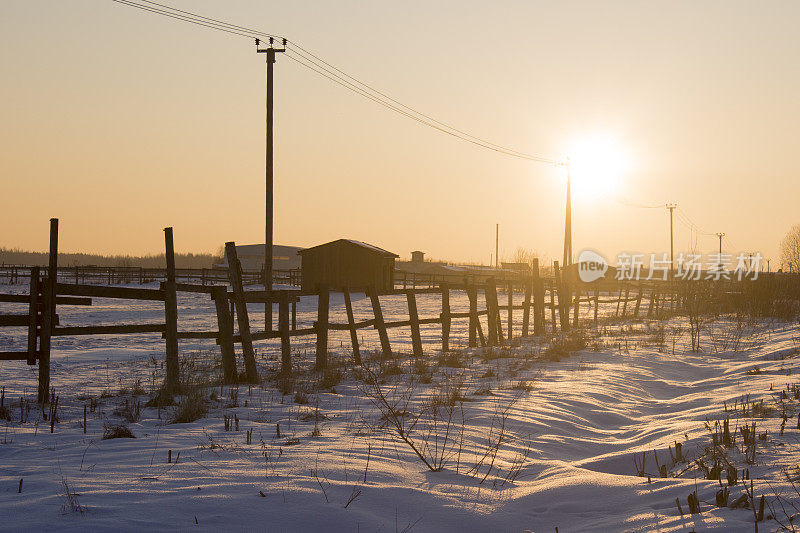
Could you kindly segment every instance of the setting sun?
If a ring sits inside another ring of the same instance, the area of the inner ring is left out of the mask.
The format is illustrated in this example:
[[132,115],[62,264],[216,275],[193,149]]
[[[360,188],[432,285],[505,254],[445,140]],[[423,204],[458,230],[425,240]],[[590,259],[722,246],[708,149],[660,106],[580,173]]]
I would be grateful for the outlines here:
[[613,196],[619,192],[624,174],[627,170],[629,161],[623,148],[617,140],[609,136],[595,136],[584,138],[573,144],[569,152],[570,169],[573,193],[580,196],[592,197],[603,196]]

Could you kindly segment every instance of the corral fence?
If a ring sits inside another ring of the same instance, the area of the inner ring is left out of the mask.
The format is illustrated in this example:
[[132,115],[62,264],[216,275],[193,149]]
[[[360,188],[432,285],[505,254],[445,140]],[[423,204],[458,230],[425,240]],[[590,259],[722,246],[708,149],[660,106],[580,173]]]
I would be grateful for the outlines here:
[[[27,304],[28,313],[0,315],[0,326],[28,328],[27,351],[0,352],[0,360],[17,360],[39,365],[39,401],[47,402],[50,383],[50,352],[52,336],[159,334],[165,339],[166,347],[164,388],[168,392],[179,392],[178,361],[178,339],[211,339],[220,347],[224,383],[234,383],[241,379],[251,383],[259,381],[252,342],[271,339],[280,340],[281,372],[289,376],[292,368],[292,338],[312,336],[316,338],[315,368],[322,371],[328,364],[328,336],[330,331],[348,331],[350,337],[354,362],[361,364],[361,347],[357,331],[369,328],[378,331],[381,358],[393,357],[388,331],[393,328],[409,328],[413,356],[423,355],[421,326],[434,324],[441,327],[441,351],[449,351],[453,321],[462,319],[468,323],[467,343],[470,347],[499,345],[514,337],[517,330],[522,337],[567,331],[578,325],[599,324],[599,308],[613,309],[613,317],[627,319],[662,317],[680,309],[685,298],[674,283],[600,281],[588,284],[573,282],[554,261],[554,276],[545,278],[539,275],[538,262],[534,264],[530,275],[498,282],[493,276],[480,281],[468,279],[432,282],[429,287],[382,290],[371,287],[338,287],[318,286],[312,292],[293,289],[271,290],[245,290],[245,278],[233,242],[226,243],[227,277],[205,278],[205,284],[179,281],[179,270],[175,268],[172,228],[165,228],[165,260],[164,279],[157,288],[103,285],[71,281],[58,265],[58,219],[51,219],[49,264],[47,268],[28,267],[29,294],[0,294],[0,302]],[[164,321],[159,323],[98,325],[62,325],[57,314],[58,306],[92,306],[92,298],[104,298],[164,302]],[[217,329],[205,331],[178,331],[177,296],[181,292],[206,294],[214,303]],[[405,296],[409,318],[402,320],[385,320],[380,296]],[[310,327],[297,327],[297,304],[303,296],[316,296],[316,318]],[[269,317],[263,331],[254,331],[250,325],[247,303],[264,303]],[[424,294],[440,295],[441,309],[435,316],[419,316],[417,297]],[[372,318],[356,321],[351,299],[354,293],[364,293],[371,304]],[[331,322],[330,294],[335,291],[343,293],[347,322]],[[454,310],[450,304],[452,291],[464,291],[469,303],[467,311]],[[244,376],[237,374],[237,344],[243,361]],[[272,304],[278,305],[277,325],[272,322]]]

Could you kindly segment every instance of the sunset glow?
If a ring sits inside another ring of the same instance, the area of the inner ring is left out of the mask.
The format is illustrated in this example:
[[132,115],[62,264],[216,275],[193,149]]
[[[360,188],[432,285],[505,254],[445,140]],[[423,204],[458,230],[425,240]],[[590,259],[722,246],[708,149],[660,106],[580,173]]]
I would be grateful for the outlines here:
[[625,173],[629,167],[629,160],[625,150],[615,138],[610,136],[599,135],[583,138],[574,143],[569,153],[572,187],[573,193],[579,198],[605,198],[612,197],[620,192]]

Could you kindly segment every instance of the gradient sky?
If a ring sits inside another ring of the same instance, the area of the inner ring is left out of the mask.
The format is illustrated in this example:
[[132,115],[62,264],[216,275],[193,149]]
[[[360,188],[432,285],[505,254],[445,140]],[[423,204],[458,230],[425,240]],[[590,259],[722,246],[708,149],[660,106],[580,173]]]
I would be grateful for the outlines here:
[[[779,242],[791,225],[800,222],[800,148],[799,1],[747,1],[358,2],[168,1],[173,6],[285,36],[399,100],[468,132],[523,151],[560,159],[582,138],[612,138],[626,155],[623,203],[611,195],[574,189],[574,249],[590,247],[614,257],[619,251],[661,252],[669,250],[667,209],[644,209],[626,205],[676,202],[706,232],[725,231],[727,251],[757,251],[777,259]],[[176,250],[215,251],[224,241],[264,242],[264,59],[251,41],[101,0],[4,0],[0,5],[0,107],[4,121],[0,133],[0,246],[45,250],[49,217],[61,218],[61,250],[136,254],[163,251],[162,227],[174,225]],[[280,56],[276,68],[275,242],[306,247],[342,237],[361,239],[408,257],[417,248],[434,258],[487,262],[494,249],[495,222],[501,226],[501,257],[508,259],[519,246],[559,259],[563,238],[564,178],[562,170],[486,151],[410,121],[348,91]],[[690,247],[691,232],[676,219],[676,252]],[[715,250],[717,237],[699,235],[699,250]]]

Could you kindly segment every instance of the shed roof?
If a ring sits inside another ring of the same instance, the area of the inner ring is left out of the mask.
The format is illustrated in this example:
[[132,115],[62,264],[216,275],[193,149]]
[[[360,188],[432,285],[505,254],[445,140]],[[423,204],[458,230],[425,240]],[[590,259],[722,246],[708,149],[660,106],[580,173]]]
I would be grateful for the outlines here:
[[311,250],[315,250],[319,248],[341,243],[353,245],[363,248],[375,253],[389,257],[399,257],[399,255],[393,253],[373,245],[361,241],[350,239],[339,239],[330,242],[307,248],[298,251],[297,253],[301,255]]

